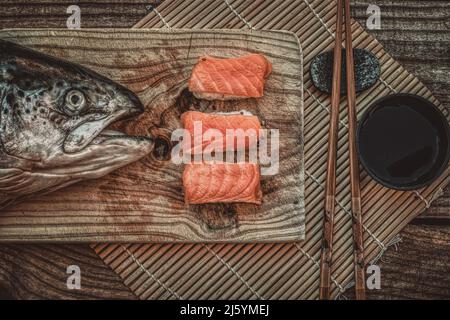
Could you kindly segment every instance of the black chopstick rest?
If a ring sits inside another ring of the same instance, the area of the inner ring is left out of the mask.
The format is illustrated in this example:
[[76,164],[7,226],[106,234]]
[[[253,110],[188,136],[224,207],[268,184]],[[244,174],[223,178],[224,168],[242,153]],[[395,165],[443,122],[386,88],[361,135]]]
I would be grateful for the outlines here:
[[[367,50],[355,48],[353,49],[355,65],[355,81],[356,93],[367,89],[376,83],[380,76],[381,69],[380,64],[376,56]],[[318,90],[326,93],[331,94],[333,66],[333,51],[328,51],[317,55],[312,61],[310,67],[310,73],[313,84]],[[341,79],[341,84],[345,84],[346,82],[346,63],[344,58],[342,62]],[[341,85],[341,95],[346,95],[346,85]],[[342,49],[342,56],[345,56],[345,49]]]

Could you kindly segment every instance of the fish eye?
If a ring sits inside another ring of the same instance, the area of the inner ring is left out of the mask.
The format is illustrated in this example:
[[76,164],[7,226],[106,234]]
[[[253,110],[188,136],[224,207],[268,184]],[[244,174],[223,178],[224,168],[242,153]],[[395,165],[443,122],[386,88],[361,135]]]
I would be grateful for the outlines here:
[[71,90],[66,94],[65,101],[65,106],[64,111],[69,115],[75,115],[81,112],[85,106],[86,102],[84,94],[81,91],[77,90]]

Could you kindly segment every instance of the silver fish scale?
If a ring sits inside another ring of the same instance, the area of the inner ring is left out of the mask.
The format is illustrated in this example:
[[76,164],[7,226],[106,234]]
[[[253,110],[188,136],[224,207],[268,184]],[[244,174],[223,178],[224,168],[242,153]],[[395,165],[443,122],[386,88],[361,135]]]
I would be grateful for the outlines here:
[[143,112],[143,107],[137,96],[126,88],[95,72],[76,64],[53,57],[1,40],[0,41],[0,208],[21,199],[38,194],[49,192],[82,180],[98,178],[118,168],[135,161],[149,153],[153,147],[153,139],[133,137],[121,134],[113,135],[101,133],[105,128],[112,123],[121,119],[136,116]]

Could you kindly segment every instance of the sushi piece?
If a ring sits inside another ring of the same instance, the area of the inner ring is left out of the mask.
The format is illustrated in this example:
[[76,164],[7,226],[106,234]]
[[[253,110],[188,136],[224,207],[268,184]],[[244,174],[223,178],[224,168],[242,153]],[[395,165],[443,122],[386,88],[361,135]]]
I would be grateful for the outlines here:
[[237,58],[230,58],[226,59],[207,56],[200,58],[198,62],[193,69],[188,85],[191,92],[193,92],[194,96],[200,99],[213,100],[227,100],[262,97],[264,88],[265,80],[272,71],[272,66],[265,56],[258,54],[251,54]]
[[[191,153],[201,153],[207,146],[211,144],[211,140],[205,138],[204,133],[210,129],[217,129],[220,133],[220,138],[215,140],[215,145],[222,145],[222,152],[230,151],[227,147],[227,139],[233,139],[234,141],[228,145],[234,145],[233,150],[235,151],[249,148],[251,146],[256,146],[261,127],[258,117],[253,115],[249,112],[245,111],[224,113],[218,113],[210,114],[194,111],[189,111],[182,114],[181,121],[184,128],[190,132],[192,148],[185,148],[191,150]],[[202,141],[201,147],[194,144],[198,140]],[[201,130],[194,129],[201,122]],[[227,130],[233,134],[227,136]],[[198,135],[201,134],[200,140]]]
[[260,189],[260,174],[258,165],[251,163],[202,163],[200,164],[189,164],[185,166],[183,176],[183,182],[185,197],[185,203],[190,204],[219,203],[231,203],[240,202],[257,204],[261,204],[262,197],[262,193]]

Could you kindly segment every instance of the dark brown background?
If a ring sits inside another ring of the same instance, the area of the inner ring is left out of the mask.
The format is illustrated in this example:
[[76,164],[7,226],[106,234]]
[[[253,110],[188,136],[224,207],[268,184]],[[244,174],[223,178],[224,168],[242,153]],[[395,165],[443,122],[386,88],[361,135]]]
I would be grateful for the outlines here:
[[[115,273],[98,258],[92,249],[87,245],[0,245],[0,298],[21,299],[78,298],[136,298]],[[365,27],[366,9],[369,4],[375,4],[381,7],[382,30],[369,30],[401,64],[423,81],[446,107],[450,107],[450,1],[413,1],[364,0],[351,2],[353,16]],[[445,195],[434,203],[431,208],[414,220],[401,234],[403,240],[397,249],[391,246],[381,262],[382,290],[369,291],[370,299],[450,299],[450,191],[447,187]],[[81,28],[96,27],[108,27],[127,28],[132,26],[149,12],[151,1],[126,0],[74,1],[52,1],[46,0],[18,1],[0,0],[0,28],[66,27],[66,8],[73,3],[81,6]],[[82,271],[82,290],[71,290],[66,289],[66,267],[72,264],[79,265]]]

